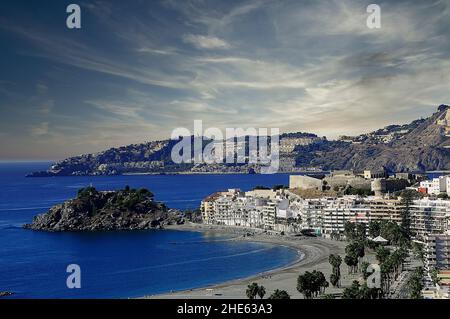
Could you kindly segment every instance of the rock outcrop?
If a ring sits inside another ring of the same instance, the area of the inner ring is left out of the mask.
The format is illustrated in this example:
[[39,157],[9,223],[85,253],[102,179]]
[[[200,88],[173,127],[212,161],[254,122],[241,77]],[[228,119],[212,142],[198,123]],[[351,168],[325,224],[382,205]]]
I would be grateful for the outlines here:
[[124,190],[116,191],[97,191],[93,186],[79,190],[77,198],[65,202],[53,207],[46,213],[36,216],[31,224],[24,225],[25,228],[44,231],[89,231],[112,230],[139,230],[160,228],[167,224],[180,223],[184,222],[181,214],[177,211],[169,210],[164,204],[153,201],[153,193],[145,189],[131,189],[127,186]]

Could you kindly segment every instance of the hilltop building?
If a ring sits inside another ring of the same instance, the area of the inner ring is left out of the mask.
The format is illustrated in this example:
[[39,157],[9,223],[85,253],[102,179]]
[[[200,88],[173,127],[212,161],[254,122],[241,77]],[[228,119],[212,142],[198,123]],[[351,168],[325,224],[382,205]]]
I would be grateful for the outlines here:
[[380,170],[364,170],[363,175],[365,179],[385,178],[389,177],[388,173],[384,168]]
[[371,189],[375,194],[375,196],[382,196],[383,193],[393,192],[397,191],[402,190],[409,186],[409,184],[408,180],[404,179],[391,178],[385,179],[387,178],[375,178],[371,183]]
[[305,175],[290,175],[289,180],[289,188],[294,189],[294,188],[305,189],[311,189],[322,190],[324,184],[323,183],[323,179],[318,176],[317,177]]

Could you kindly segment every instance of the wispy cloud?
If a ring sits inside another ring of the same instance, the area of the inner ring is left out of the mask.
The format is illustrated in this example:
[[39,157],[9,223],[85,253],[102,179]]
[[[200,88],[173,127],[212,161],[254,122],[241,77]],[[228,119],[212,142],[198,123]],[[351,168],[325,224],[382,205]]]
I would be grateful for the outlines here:
[[188,34],[183,37],[184,42],[189,43],[195,46],[196,48],[201,49],[226,49],[230,47],[230,46],[227,42],[223,40],[213,36],[195,35],[192,34]]
[[38,125],[31,128],[31,134],[34,136],[38,136],[47,135],[49,132],[49,123],[47,122],[43,122]]
[[[76,33],[54,27],[47,18],[37,19],[30,28],[23,17],[12,14],[1,21],[0,34],[15,39],[2,54],[9,54],[20,63],[34,67],[19,80],[16,70],[4,68],[0,77],[0,121],[11,142],[33,150],[37,153],[54,149],[61,152],[90,151],[144,140],[166,138],[174,127],[192,125],[193,119],[203,119],[206,125],[222,128],[239,126],[278,127],[283,131],[310,131],[331,137],[343,134],[356,134],[395,122],[405,122],[431,113],[437,104],[450,102],[448,86],[450,76],[449,1],[385,1],[381,3],[382,29],[368,29],[366,25],[367,12],[364,4],[357,0],[331,1],[233,1],[166,0],[160,1],[127,3],[94,1],[82,5],[86,24]],[[32,134],[39,142],[39,147],[31,145],[26,140]],[[1,144],[2,151],[18,152],[18,148]],[[18,127],[30,128],[25,133],[19,132]]]

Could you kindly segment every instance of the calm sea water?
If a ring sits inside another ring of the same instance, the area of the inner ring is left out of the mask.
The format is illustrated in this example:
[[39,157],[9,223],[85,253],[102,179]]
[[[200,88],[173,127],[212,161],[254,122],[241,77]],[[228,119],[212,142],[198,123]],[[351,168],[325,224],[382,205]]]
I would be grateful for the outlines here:
[[[289,248],[266,244],[233,242],[212,233],[204,233],[169,231],[110,232],[84,233],[48,233],[21,229],[22,224],[31,222],[33,216],[44,212],[53,205],[75,196],[78,189],[91,184],[101,190],[119,189],[127,185],[135,188],[144,187],[154,192],[157,200],[163,201],[170,207],[184,209],[198,207],[201,200],[212,192],[232,188],[250,189],[257,185],[272,186],[276,184],[288,184],[288,174],[264,175],[191,175],[79,177],[25,178],[25,173],[45,169],[50,163],[0,163],[0,291],[14,291],[16,298],[125,298],[198,287],[244,277],[285,265],[297,258],[297,252]],[[66,284],[66,266],[73,263],[81,266],[81,289],[67,289]]]

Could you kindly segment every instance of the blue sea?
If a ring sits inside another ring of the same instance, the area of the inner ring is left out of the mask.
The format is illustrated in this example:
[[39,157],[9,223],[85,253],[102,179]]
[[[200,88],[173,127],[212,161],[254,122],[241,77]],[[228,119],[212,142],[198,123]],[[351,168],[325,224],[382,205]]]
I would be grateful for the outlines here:
[[[249,190],[257,185],[272,186],[276,184],[288,184],[288,174],[260,175],[146,175],[79,177],[25,178],[26,173],[46,169],[50,163],[0,163],[0,291],[11,291],[15,293],[14,298],[129,298],[200,287],[248,276],[289,264],[298,257],[296,251],[286,247],[260,243],[235,242],[224,236],[208,233],[173,231],[104,232],[86,233],[47,233],[22,229],[22,225],[30,222],[35,215],[46,212],[50,207],[75,196],[79,188],[91,185],[100,190],[120,189],[127,185],[133,188],[145,187],[153,192],[157,200],[165,202],[169,207],[183,209],[194,209],[199,207],[201,199],[216,191],[234,188]],[[81,289],[68,289],[66,284],[67,274],[66,269],[69,264],[78,264],[81,270]]]

